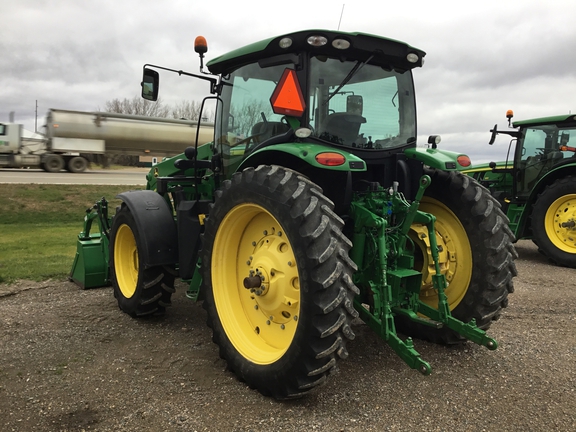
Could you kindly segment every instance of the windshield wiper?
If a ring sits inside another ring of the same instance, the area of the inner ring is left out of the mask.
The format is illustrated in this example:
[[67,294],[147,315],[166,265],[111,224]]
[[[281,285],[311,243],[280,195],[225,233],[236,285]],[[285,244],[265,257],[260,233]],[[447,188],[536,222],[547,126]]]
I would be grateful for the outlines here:
[[328,103],[332,97],[336,95],[341,89],[343,87],[356,75],[356,73],[360,71],[362,67],[370,61],[375,55],[371,55],[366,61],[362,62],[358,61],[343,80],[336,89],[327,99],[324,103],[324,105]]

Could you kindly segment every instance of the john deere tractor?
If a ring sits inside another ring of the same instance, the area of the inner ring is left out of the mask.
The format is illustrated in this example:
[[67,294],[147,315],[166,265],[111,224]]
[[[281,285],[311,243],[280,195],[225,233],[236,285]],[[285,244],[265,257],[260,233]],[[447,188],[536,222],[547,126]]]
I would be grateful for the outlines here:
[[[512,136],[508,155],[513,154],[513,160],[479,165],[464,170],[488,188],[502,205],[510,220],[510,228],[517,239],[531,239],[538,247],[539,251],[555,263],[562,266],[576,268],[576,115],[570,114],[512,122],[511,129],[499,130],[494,126],[489,144],[493,144],[498,133]],[[507,113],[509,127],[514,114],[510,109]]]
[[[354,338],[353,319],[359,318],[378,333],[408,365],[426,375],[432,370],[415,349],[412,336],[449,344],[469,340],[495,350],[498,343],[484,333],[506,305],[515,273],[513,237],[497,200],[474,179],[460,172],[471,163],[466,155],[438,149],[439,137],[431,135],[428,146],[417,147],[416,110],[412,70],[422,65],[425,52],[404,43],[368,34],[310,30],[270,38],[224,54],[203,66],[206,40],[197,37],[196,49],[200,57],[200,75],[145,64],[142,85],[143,98],[157,100],[160,69],[207,81],[216,104],[214,142],[189,147],[185,153],[156,165],[147,176],[147,190],[120,193],[122,204],[110,218],[106,199],[101,199],[86,216],[71,277],[84,287],[111,284],[121,310],[136,317],[164,312],[170,301],[177,277],[187,282],[187,297],[203,303],[215,343],[230,369],[251,387],[278,399],[299,397],[321,384],[348,353],[345,343]],[[99,232],[90,233],[92,221],[98,221]]]

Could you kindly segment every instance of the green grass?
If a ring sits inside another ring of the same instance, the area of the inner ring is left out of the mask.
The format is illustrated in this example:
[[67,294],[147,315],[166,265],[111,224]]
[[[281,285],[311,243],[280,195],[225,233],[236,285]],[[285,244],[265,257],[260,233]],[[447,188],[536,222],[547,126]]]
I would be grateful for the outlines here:
[[[119,193],[133,188],[133,186],[42,185],[34,184],[26,185],[0,184],[0,283],[11,283],[20,279],[40,281],[48,279],[63,279],[69,274],[75,254],[78,233],[83,229],[83,218],[87,209],[103,196],[109,201],[109,210],[112,215],[120,201],[114,198]],[[97,230],[97,225],[93,224],[93,230]]]

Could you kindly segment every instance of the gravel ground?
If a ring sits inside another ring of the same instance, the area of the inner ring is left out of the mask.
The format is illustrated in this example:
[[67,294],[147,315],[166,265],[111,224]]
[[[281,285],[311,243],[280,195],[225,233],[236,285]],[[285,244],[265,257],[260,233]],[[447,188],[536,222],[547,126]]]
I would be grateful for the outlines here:
[[416,348],[433,367],[433,375],[426,377],[407,367],[368,327],[360,323],[353,327],[358,337],[349,344],[350,356],[324,386],[299,401],[281,402],[265,398],[242,383],[227,371],[213,344],[203,308],[185,298],[183,289],[179,289],[166,316],[137,321],[119,311],[110,288],[82,291],[68,281],[26,282],[0,287],[0,429],[4,431],[390,431],[412,430],[505,431],[576,430],[576,270],[550,266],[529,241],[518,242],[516,290],[501,320],[495,323],[489,333],[499,341],[500,347],[494,352],[470,343],[459,347],[443,347],[415,340]]

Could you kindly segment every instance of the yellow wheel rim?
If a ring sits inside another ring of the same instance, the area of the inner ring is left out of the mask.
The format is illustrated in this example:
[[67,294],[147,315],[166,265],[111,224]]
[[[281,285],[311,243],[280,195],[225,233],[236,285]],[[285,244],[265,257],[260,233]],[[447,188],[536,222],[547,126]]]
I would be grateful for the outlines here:
[[573,225],[576,220],[576,194],[568,194],[559,198],[552,203],[546,212],[544,225],[547,236],[553,244],[559,249],[567,253],[576,254],[576,227]]
[[[222,221],[216,234],[213,247],[211,272],[213,293],[216,309],[224,330],[230,341],[242,356],[254,363],[265,365],[277,361],[290,347],[296,331],[300,308],[300,288],[297,264],[291,244],[280,224],[267,210],[257,204],[242,204],[233,208]],[[244,287],[244,278],[259,276],[262,282],[259,287],[248,289]]]
[[138,270],[139,264],[137,247],[134,235],[130,227],[123,223],[118,229],[114,244],[114,268],[117,281],[120,291],[125,298],[130,298],[134,295],[138,281]]
[[[439,261],[441,273],[445,276],[448,286],[445,291],[451,311],[457,306],[465,295],[471,280],[473,263],[471,246],[466,231],[457,217],[449,208],[440,202],[429,197],[423,197],[419,209],[424,212],[433,214],[436,218],[435,226],[437,241],[439,249]],[[435,273],[427,228],[422,225],[414,224],[411,228],[410,236],[421,252],[420,257],[417,253],[416,268],[422,271],[423,281],[419,299],[431,307],[438,308],[438,296],[433,287],[432,277]]]

